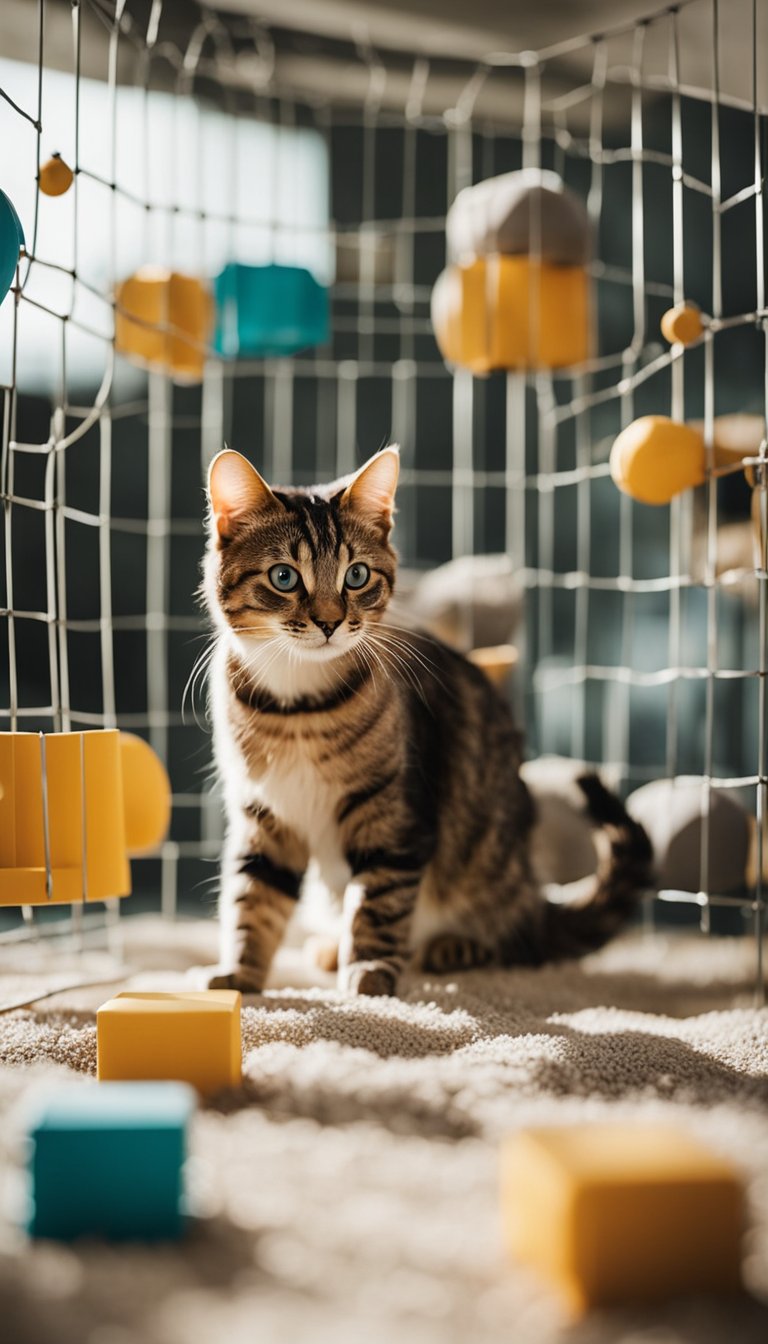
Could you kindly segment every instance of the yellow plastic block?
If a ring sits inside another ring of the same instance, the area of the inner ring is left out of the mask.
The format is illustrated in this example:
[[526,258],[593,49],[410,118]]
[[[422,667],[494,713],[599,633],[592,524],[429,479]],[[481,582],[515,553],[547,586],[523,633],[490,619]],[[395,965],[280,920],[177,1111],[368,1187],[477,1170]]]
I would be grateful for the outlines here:
[[97,1014],[97,1072],[99,1080],[170,1080],[188,1082],[205,1096],[238,1085],[241,1080],[241,995],[238,991],[217,990],[196,992],[159,993],[123,992],[100,1007]]
[[133,855],[145,854],[156,848],[166,836],[171,816],[171,785],[165,766],[150,746],[141,738],[131,733],[120,733],[120,752],[123,778],[126,842],[128,852]]
[[578,1314],[592,1307],[699,1292],[735,1292],[739,1290],[744,1201],[740,1179],[728,1163],[689,1136],[665,1127],[595,1124],[582,1126],[528,1130],[507,1140],[502,1153],[502,1195],[506,1237],[510,1252],[555,1281],[571,1311]]
[[704,330],[704,325],[701,312],[696,305],[688,302],[683,302],[666,311],[661,320],[661,331],[666,340],[671,344],[679,343],[685,345],[691,344],[700,338]]
[[211,293],[198,278],[156,267],[141,268],[116,288],[115,345],[117,351],[169,372],[182,379],[195,380],[202,378],[206,346],[212,332],[214,309]]
[[496,369],[556,368],[582,363],[590,354],[590,300],[588,274],[583,267],[543,263],[525,256],[492,255],[447,268],[436,281],[432,297],[432,322],[438,346],[447,362],[465,367],[479,375]]
[[0,733],[0,905],[13,905],[98,901],[130,893],[130,871],[127,863],[119,733],[112,730],[56,734]]

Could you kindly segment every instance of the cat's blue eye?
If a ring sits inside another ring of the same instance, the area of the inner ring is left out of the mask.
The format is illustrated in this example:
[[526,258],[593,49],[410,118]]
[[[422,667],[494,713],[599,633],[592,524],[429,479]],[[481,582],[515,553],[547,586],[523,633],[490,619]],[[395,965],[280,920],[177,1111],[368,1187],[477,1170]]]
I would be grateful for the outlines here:
[[345,576],[345,586],[351,589],[359,589],[365,586],[370,576],[370,569],[366,564],[357,562],[351,565],[348,569]]
[[299,574],[292,566],[285,564],[276,564],[269,569],[269,578],[272,584],[278,591],[285,592],[289,592],[295,589],[299,581]]

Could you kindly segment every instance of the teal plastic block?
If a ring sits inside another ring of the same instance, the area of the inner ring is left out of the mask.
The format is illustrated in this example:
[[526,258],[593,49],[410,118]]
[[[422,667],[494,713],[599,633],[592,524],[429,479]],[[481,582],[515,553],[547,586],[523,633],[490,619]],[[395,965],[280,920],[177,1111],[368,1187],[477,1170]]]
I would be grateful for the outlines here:
[[7,195],[0,189],[0,303],[4,299],[14,279],[21,247],[26,244],[22,226],[13,204]]
[[28,1230],[33,1237],[66,1240],[88,1235],[112,1239],[159,1240],[179,1237],[183,1227],[183,1171],[188,1121],[196,1105],[196,1093],[185,1084],[169,1082],[104,1083],[65,1086],[41,1098],[29,1121],[31,1202]]
[[227,358],[289,355],[305,348],[326,342],[329,337],[329,293],[306,268],[274,264],[254,267],[230,262],[214,281],[217,312],[217,327],[214,340],[214,348]]

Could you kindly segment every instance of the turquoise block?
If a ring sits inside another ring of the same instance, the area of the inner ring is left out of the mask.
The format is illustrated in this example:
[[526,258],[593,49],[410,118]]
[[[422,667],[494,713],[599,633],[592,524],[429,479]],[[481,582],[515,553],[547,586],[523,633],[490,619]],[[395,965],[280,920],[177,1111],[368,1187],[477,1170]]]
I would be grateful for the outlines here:
[[7,195],[0,189],[0,303],[4,299],[14,279],[21,247],[25,245],[24,232],[15,208]]
[[109,1082],[65,1086],[42,1097],[29,1121],[31,1202],[28,1230],[33,1237],[66,1240],[88,1235],[113,1239],[155,1240],[179,1237],[183,1226],[183,1168],[188,1120],[196,1105],[196,1093],[185,1084],[170,1082]]
[[326,342],[329,336],[329,293],[306,268],[274,264],[258,266],[229,263],[214,281],[217,310],[217,327],[214,340],[214,348],[227,358],[289,355],[299,350]]

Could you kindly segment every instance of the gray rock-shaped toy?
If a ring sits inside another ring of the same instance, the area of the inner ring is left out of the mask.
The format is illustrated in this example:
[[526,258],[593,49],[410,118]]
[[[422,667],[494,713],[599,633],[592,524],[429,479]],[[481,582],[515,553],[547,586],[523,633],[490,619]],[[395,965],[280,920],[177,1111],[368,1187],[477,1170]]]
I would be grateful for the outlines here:
[[[653,845],[659,888],[696,893],[702,889],[701,853],[703,820],[702,816],[705,800],[703,781],[697,777],[679,777],[674,780],[655,780],[639,788],[627,799],[627,809],[631,816],[643,824]],[[755,820],[729,791],[711,789],[707,884],[710,894],[730,893],[751,884],[755,835]]]
[[447,215],[446,230],[449,257],[457,262],[492,253],[540,256],[543,261],[566,265],[585,265],[591,258],[591,229],[586,209],[581,199],[568,189],[557,174],[552,171],[525,169],[494,177],[462,190],[457,196]]
[[422,626],[447,643],[464,651],[474,648],[501,645],[513,640],[523,615],[524,590],[509,556],[504,553],[459,557],[426,574],[404,570],[400,572],[393,610],[396,615]]

